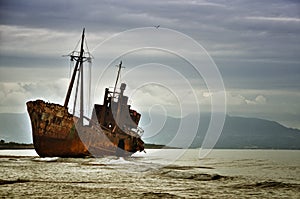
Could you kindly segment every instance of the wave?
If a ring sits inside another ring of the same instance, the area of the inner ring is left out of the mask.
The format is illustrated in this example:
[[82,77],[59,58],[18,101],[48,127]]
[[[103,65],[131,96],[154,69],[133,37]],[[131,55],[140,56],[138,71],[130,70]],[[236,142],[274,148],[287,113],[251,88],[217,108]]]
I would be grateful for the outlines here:
[[0,179],[0,185],[12,184],[19,183],[25,183],[30,181],[28,180],[21,179],[11,180],[4,180]]
[[261,188],[289,188],[298,189],[300,192],[300,184],[292,183],[281,182],[275,181],[261,181],[263,182],[258,182],[250,184],[239,184],[234,186],[235,188],[244,189]]
[[142,193],[142,197],[145,198],[174,198],[178,199],[179,198],[183,198],[176,195],[168,193],[158,192],[144,192],[146,193]]
[[214,167],[202,166],[185,166],[171,165],[167,165],[169,166],[164,166],[165,169],[170,169],[183,170],[198,169],[215,169]]
[[135,163],[130,161],[129,161],[123,158],[124,157],[120,157],[116,159],[109,159],[107,162],[107,164],[111,165],[115,165],[116,163],[116,165],[125,164],[130,164]]
[[162,176],[174,178],[179,179],[189,179],[199,181],[209,181],[213,180],[230,179],[234,177],[223,176],[218,174],[198,173],[186,172],[185,172],[173,170],[162,171],[161,174]]
[[41,162],[56,162],[61,158],[57,157],[46,157],[42,158],[39,157],[31,159],[34,161]]

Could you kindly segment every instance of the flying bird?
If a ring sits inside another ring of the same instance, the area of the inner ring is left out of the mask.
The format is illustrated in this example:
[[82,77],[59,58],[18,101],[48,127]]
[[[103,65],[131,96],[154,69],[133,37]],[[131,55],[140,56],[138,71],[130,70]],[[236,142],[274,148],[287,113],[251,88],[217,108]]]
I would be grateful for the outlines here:
[[161,26],[159,25],[155,26],[153,26],[157,29]]

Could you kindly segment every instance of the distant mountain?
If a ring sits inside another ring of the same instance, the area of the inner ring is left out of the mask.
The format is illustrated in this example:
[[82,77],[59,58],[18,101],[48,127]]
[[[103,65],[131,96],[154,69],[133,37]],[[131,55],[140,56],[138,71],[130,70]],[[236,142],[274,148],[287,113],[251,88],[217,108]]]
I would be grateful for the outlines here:
[[[214,148],[242,149],[246,148],[273,149],[300,149],[300,130],[296,129],[288,128],[276,122],[262,119],[253,118],[235,117],[226,115],[226,117],[224,126],[220,137]],[[178,135],[177,133],[180,122],[187,122],[192,121],[193,114],[183,118],[163,117],[165,116],[156,115],[151,118],[157,121],[165,121],[165,124],[159,132],[151,132],[151,129],[145,129],[144,139],[147,143],[151,143],[164,145],[168,145],[174,147],[185,147],[185,141],[190,136],[195,137],[193,142],[191,143],[190,148],[197,148],[201,147],[203,141],[210,121],[210,114],[201,114],[199,126],[197,132],[189,132],[189,130],[180,135],[182,137],[176,142],[174,142],[173,138]],[[146,115],[144,119],[144,123],[150,122],[150,118]],[[173,139],[173,143],[170,145],[170,143]]]
[[[220,138],[214,148],[228,148],[234,149],[249,148],[272,149],[300,149],[300,130],[296,129],[288,128],[276,122],[262,119],[226,116],[225,123]],[[191,132],[188,127],[190,126],[194,126],[194,115],[189,115],[183,118],[166,117],[162,115],[152,115],[152,119],[148,114],[142,114],[142,119],[141,124],[145,131],[142,139],[147,143],[166,145],[173,147],[184,147],[190,138],[194,139],[190,146],[192,148],[199,148],[202,143],[210,121],[210,114],[201,114],[199,126],[196,132]],[[12,113],[0,113],[0,140],[5,140],[5,142],[32,143],[31,126],[29,117],[27,113],[20,114]],[[178,135],[178,129],[180,125],[180,122],[187,124],[187,128],[183,128],[184,130],[183,134]],[[180,138],[174,141],[175,136]],[[151,125],[146,125],[151,121]],[[169,143],[173,140],[172,144]]]

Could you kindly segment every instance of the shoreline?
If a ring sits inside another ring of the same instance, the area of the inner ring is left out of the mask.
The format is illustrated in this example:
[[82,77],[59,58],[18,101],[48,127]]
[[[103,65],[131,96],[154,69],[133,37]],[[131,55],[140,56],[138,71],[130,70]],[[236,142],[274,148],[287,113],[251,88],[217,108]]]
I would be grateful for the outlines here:
[[[34,145],[32,144],[20,143],[10,142],[8,143],[1,143],[0,146],[0,150],[11,150],[34,149]],[[243,148],[213,148],[213,149],[232,150],[300,150],[300,148],[260,148],[250,147],[247,147]],[[146,150],[147,149],[182,149],[184,148],[176,147],[172,147],[164,145],[154,144],[146,143],[144,145]],[[188,148],[191,149],[200,149],[198,148]]]
[[1,143],[0,146],[0,150],[7,150],[22,149],[34,149],[34,148],[33,144],[18,143],[12,142],[8,142],[10,143]]
[[[20,143],[11,142],[7,143],[1,143],[0,146],[0,150],[6,150],[23,149],[34,149],[34,145],[32,144]],[[146,143],[144,145],[146,150],[147,149],[160,149],[164,148],[165,149],[179,149],[181,148],[175,147],[171,147],[163,145],[159,145]]]

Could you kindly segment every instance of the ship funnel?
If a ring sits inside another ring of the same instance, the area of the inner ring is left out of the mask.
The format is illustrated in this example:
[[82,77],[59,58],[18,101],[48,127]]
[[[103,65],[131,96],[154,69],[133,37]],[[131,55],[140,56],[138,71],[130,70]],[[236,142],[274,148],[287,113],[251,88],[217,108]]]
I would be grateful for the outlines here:
[[125,83],[121,83],[120,89],[121,91],[121,93],[123,93],[126,87],[126,84]]

